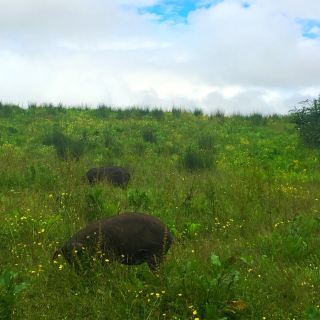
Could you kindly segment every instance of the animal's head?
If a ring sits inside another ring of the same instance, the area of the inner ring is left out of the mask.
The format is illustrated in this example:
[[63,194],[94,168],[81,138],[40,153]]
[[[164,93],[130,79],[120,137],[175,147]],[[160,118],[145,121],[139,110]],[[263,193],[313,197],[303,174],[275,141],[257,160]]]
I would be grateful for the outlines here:
[[63,255],[63,253],[61,249],[59,249],[55,251],[52,258],[52,261],[56,260],[59,256],[59,255]]

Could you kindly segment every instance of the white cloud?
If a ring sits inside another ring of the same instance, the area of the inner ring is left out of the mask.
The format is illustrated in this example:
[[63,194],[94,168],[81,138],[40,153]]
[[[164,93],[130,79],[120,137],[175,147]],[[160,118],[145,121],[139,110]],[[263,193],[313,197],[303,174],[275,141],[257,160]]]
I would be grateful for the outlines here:
[[285,112],[298,101],[309,95],[317,95],[320,85],[320,63],[320,38],[308,39],[303,37],[297,18],[316,19],[320,18],[320,6],[316,5],[318,0],[297,1],[293,0],[251,0],[249,8],[244,8],[240,0],[227,0],[209,9],[199,9],[189,15],[187,24],[158,23],[151,14],[139,15],[137,8],[159,2],[155,0],[121,0],[104,2],[96,0],[43,1],[37,0],[0,0],[1,13],[0,26],[0,100],[20,103],[37,102],[48,102],[70,104],[80,104],[145,105],[169,107],[176,105],[188,107],[201,106],[208,112],[218,108],[230,112],[252,112],[259,111],[264,113]]

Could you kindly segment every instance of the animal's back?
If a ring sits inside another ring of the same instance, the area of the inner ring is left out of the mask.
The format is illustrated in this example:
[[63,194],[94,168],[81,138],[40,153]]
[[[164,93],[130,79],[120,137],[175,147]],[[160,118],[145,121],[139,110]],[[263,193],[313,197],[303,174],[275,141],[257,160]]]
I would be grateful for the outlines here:
[[79,253],[85,251],[90,255],[101,252],[110,259],[119,261],[125,264],[139,264],[144,262],[148,263],[151,269],[155,269],[172,244],[173,238],[167,227],[162,221],[155,217],[140,213],[124,213],[112,217],[99,220],[92,223],[76,233],[63,247],[61,250],[66,259],[69,263],[73,263],[72,253],[75,248]]

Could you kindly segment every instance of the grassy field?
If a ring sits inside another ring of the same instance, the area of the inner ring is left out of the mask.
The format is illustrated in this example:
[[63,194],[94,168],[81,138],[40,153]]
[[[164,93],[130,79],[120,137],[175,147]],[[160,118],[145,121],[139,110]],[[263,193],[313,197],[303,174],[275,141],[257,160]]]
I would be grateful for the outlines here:
[[[194,114],[176,109],[170,111],[130,109],[124,111],[101,107],[95,110],[46,106],[42,107],[31,106],[25,110],[14,106],[0,105],[0,319],[181,319],[225,320],[230,319],[302,319],[315,320],[320,318],[320,151],[306,148],[301,142],[289,117],[252,115],[226,117],[221,113],[208,117],[197,110]],[[107,269],[98,264],[84,276],[79,275],[60,258],[55,264],[51,260],[54,251],[75,232],[93,220],[123,211],[135,211],[146,212],[158,217],[169,226],[175,241],[157,275],[151,273],[146,265],[130,267],[114,263]],[[84,179],[85,172],[93,166],[120,165],[128,168],[133,175],[126,190],[103,184],[89,186]]]

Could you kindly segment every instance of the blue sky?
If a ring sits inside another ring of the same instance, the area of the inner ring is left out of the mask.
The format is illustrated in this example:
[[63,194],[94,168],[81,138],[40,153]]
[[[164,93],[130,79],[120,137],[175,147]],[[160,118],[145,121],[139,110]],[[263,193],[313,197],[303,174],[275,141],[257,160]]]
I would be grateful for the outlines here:
[[320,38],[320,20],[310,19],[297,19],[298,24],[301,26],[301,31],[304,37],[312,39]]
[[[188,23],[188,15],[192,12],[198,9],[209,9],[223,2],[225,0],[194,0],[196,1],[188,0],[162,0],[153,5],[143,7],[138,9],[138,12],[141,14],[149,13],[157,16],[159,22],[186,23]],[[301,29],[301,33],[303,37],[314,39],[320,37],[320,20],[310,19],[303,19],[297,18],[296,20]],[[252,6],[248,1],[240,1],[243,8],[248,9]]]
[[111,1],[93,0],[0,0],[1,13],[0,28],[0,101],[27,105],[31,103],[62,103],[66,105],[81,105],[96,106],[102,103],[115,106],[149,105],[170,109],[173,105],[191,109],[196,106],[209,113],[219,109],[228,114],[236,112],[244,113],[259,112],[266,114],[275,112],[284,113],[291,109],[297,102],[319,96],[320,90],[320,0],[115,0]]
[[164,0],[159,3],[152,6],[145,7],[140,9],[140,13],[149,13],[154,14],[158,16],[160,21],[185,22],[187,22],[187,18],[190,12],[200,8],[205,8],[207,9],[220,3],[224,0],[197,0],[194,1],[190,0]]

